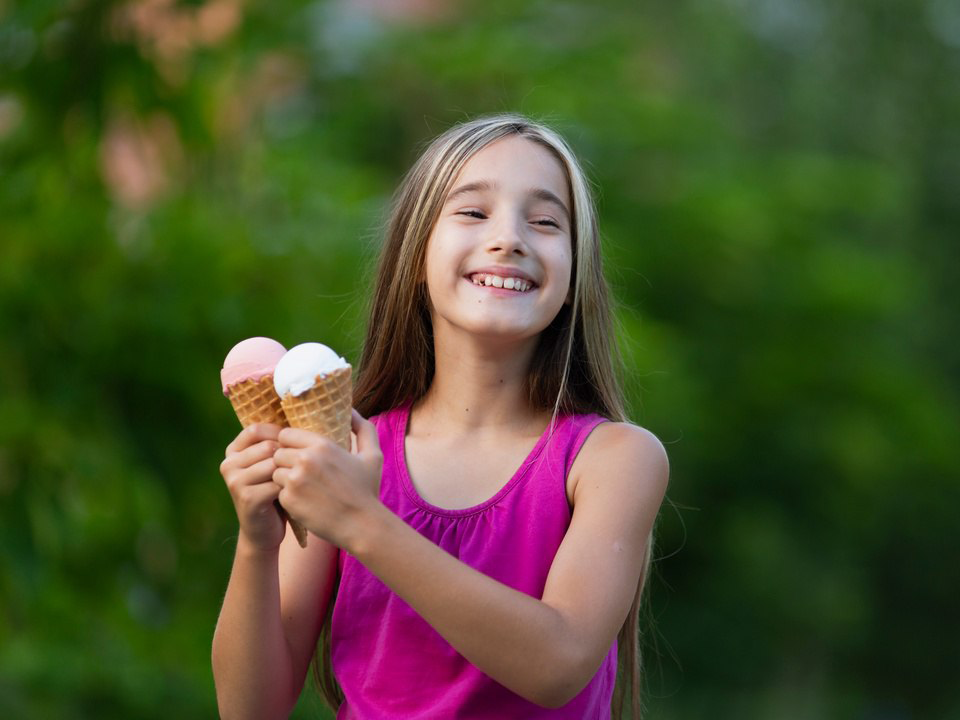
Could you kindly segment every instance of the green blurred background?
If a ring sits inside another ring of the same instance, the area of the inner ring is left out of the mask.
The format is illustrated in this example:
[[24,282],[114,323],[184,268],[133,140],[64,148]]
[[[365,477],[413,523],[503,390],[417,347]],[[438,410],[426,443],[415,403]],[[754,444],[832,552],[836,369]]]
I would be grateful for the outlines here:
[[[960,718],[960,342],[960,201],[960,3],[952,0],[680,0],[620,1],[317,0],[313,2],[0,0],[0,718],[209,718],[216,714],[208,652],[235,542],[236,520],[217,467],[238,426],[217,382],[221,359],[236,340],[263,333],[291,345],[317,338],[358,359],[371,266],[390,194],[424,142],[458,120],[513,109],[553,123],[580,153],[597,187],[608,271],[617,296],[633,418],[663,439],[673,462],[670,501],[661,515],[648,647],[648,705],[651,718],[844,718],[892,720]],[[294,716],[327,717],[307,692]]]

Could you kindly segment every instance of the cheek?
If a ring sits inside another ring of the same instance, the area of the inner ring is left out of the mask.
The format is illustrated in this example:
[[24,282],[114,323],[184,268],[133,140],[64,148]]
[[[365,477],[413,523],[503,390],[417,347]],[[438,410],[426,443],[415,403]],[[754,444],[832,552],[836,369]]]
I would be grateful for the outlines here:
[[562,293],[562,304],[568,304],[572,302],[573,293],[572,278],[572,253],[566,252],[562,257],[557,259],[555,274],[557,281],[558,294]]
[[433,235],[431,235],[427,242],[419,277],[420,281],[427,285],[427,295],[430,296],[430,287],[436,284],[438,277],[439,268],[443,265],[442,253]]
[[425,294],[432,307],[433,300],[437,293],[443,291],[443,282],[444,274],[442,271],[442,262],[432,253],[428,253],[426,258],[424,267],[421,273],[421,281],[425,286]]
[[556,275],[562,286],[569,287],[571,282],[572,274],[572,252],[568,250],[562,253],[555,261]]
[[442,245],[431,243],[427,248],[421,273],[422,290],[426,300],[427,306],[431,313],[444,304],[444,298],[448,298],[455,290],[455,286],[458,276],[454,259],[445,249]]
[[470,237],[455,229],[439,224],[429,239],[425,250],[423,267],[420,277],[427,283],[429,294],[444,293],[449,292],[455,285],[460,276],[465,258],[471,247]]

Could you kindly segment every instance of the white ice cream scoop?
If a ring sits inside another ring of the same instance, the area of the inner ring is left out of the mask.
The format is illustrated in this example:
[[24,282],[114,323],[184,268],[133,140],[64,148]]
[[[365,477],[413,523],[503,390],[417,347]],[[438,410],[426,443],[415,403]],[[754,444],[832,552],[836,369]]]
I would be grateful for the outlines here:
[[294,396],[299,396],[314,386],[317,377],[328,374],[338,369],[349,367],[345,359],[339,356],[331,348],[319,343],[303,343],[288,350],[279,361],[274,370],[274,384],[278,395],[282,398],[288,393]]

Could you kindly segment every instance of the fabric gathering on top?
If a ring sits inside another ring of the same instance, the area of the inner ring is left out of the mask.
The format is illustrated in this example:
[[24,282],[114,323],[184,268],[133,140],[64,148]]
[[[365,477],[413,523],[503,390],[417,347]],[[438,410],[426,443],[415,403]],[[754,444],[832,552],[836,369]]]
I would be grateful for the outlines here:
[[[549,709],[531,703],[484,674],[461,655],[397,595],[348,553],[339,553],[340,584],[331,622],[331,659],[333,672],[346,696],[337,720],[443,719],[608,720],[617,667],[617,648],[615,640],[594,677],[576,697],[561,708]],[[569,526],[571,513],[566,494],[566,479],[573,461],[592,430],[606,419],[598,415],[561,415],[544,433],[511,479],[487,501],[465,509],[444,509],[426,502],[416,490],[407,470],[404,445],[410,409],[408,404],[370,419],[376,425],[384,459],[379,499],[415,530],[467,565],[516,590],[541,599],[551,564]]]

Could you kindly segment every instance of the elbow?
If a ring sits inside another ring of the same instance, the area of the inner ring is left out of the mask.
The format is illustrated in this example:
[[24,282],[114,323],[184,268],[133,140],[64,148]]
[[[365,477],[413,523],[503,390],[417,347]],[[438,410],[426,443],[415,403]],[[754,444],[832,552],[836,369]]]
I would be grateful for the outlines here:
[[575,648],[568,652],[562,654],[566,657],[559,661],[555,658],[543,665],[548,674],[542,678],[534,692],[526,698],[538,706],[549,709],[558,709],[566,705],[582,692],[598,671],[600,664],[585,656],[582,652]]
[[527,698],[532,702],[541,708],[550,709],[559,709],[563,707],[575,697],[577,693],[570,694],[560,691],[549,691],[535,698]]
[[218,697],[218,711],[220,720],[262,720],[265,718],[275,718],[279,720],[287,718],[292,711],[292,707],[288,712],[262,710],[262,712],[249,706],[243,706],[242,703],[235,703],[225,702]]
[[215,671],[214,680],[218,717],[222,720],[279,720],[289,717],[299,696],[283,699],[276,697],[274,693],[267,693],[262,690],[250,692],[251,682],[233,679],[232,683],[221,675],[219,679]]
[[550,709],[558,709],[563,707],[573,700],[586,686],[586,682],[580,683],[573,681],[559,679],[539,689],[536,694],[526,698],[533,703],[543,708]]
[[264,702],[262,698],[250,697],[243,697],[238,694],[229,694],[218,690],[216,696],[219,720],[281,720],[287,718],[293,711],[297,698],[288,703]]
[[573,700],[586,686],[586,683],[580,683],[558,680],[540,689],[535,696],[527,698],[533,703],[543,708],[550,709],[558,709],[563,707]]

